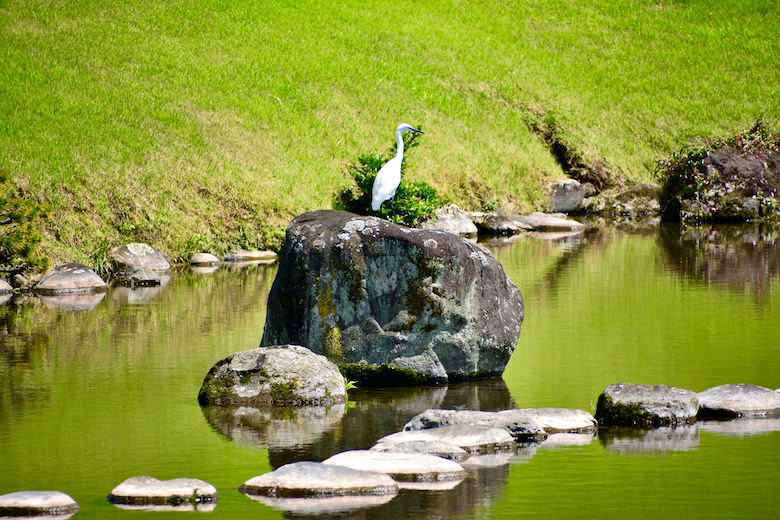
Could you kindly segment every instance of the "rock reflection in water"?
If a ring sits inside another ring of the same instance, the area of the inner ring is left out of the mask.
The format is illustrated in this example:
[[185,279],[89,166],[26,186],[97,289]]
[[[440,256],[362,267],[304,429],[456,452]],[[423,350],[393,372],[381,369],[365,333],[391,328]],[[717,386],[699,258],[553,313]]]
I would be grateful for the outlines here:
[[681,227],[677,225],[665,225],[660,228],[659,243],[667,258],[667,269],[694,280],[710,284],[721,285],[734,290],[750,289],[759,294],[763,293],[780,271],[780,247],[778,243],[779,230],[769,225],[759,223],[752,225],[714,225],[698,227]]
[[637,454],[655,452],[687,451],[697,448],[699,443],[699,423],[690,425],[684,425],[673,427],[662,427],[648,430],[631,428],[624,429],[620,428],[600,431],[598,435],[599,439],[608,451],[623,454]]
[[251,407],[247,406],[231,407],[209,406],[201,408],[205,418],[214,429],[240,445],[268,449],[270,454],[278,454],[282,458],[293,458],[297,460],[310,460],[306,457],[312,454],[312,445],[339,422],[344,414],[346,405],[340,404],[331,406],[277,407]]
[[774,417],[770,418],[742,418],[724,421],[716,420],[703,421],[699,423],[702,431],[730,436],[743,437],[759,435],[780,431],[780,418]]

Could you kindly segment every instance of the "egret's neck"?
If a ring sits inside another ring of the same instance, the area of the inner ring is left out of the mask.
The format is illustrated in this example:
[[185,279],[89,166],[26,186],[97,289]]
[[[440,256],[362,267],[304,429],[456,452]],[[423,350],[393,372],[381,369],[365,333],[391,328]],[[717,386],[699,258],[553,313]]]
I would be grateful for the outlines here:
[[396,156],[402,156],[404,151],[403,131],[397,131],[396,134],[397,148],[397,152]]

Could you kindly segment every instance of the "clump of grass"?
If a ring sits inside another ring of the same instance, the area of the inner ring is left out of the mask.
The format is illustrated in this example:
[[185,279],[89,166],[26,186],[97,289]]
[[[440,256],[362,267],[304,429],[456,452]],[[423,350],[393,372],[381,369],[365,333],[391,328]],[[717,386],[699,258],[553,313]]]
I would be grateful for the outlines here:
[[[423,181],[413,182],[403,178],[409,154],[418,144],[417,139],[422,134],[408,133],[403,135],[404,141],[404,161],[401,168],[402,177],[394,199],[396,223],[403,223],[409,226],[417,225],[430,216],[439,208],[450,202],[442,198],[434,187]],[[337,194],[334,208],[364,215],[373,214],[371,207],[372,189],[375,178],[382,166],[394,157],[398,146],[394,144],[386,155],[371,153],[358,155],[357,163],[349,165],[348,172],[356,184],[346,188]],[[391,221],[393,212],[390,202],[384,202],[376,214]]]
[[0,171],[0,271],[11,274],[25,271],[42,272],[48,268],[48,258],[42,256],[36,252],[37,245],[41,242],[40,228],[43,222],[49,215],[49,209],[45,206],[37,203],[19,193],[15,193],[13,187],[8,185],[8,178],[6,172]]

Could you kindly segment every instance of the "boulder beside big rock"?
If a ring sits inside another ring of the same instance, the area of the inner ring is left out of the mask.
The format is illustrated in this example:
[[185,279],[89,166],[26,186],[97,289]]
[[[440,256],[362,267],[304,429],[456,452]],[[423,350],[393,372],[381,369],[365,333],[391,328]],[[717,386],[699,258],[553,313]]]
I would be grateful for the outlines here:
[[597,407],[595,418],[599,421],[599,425],[622,426],[664,426],[682,424],[687,424],[695,422],[699,408],[699,401],[696,394],[690,390],[680,389],[665,385],[645,385],[619,383],[608,386],[598,398]]
[[699,413],[700,417],[709,418],[767,417],[780,416],[780,393],[760,386],[747,384],[727,384],[711,388],[698,394],[700,408]]
[[301,344],[340,363],[373,366],[393,366],[422,376],[428,382],[442,382],[501,375],[517,343],[524,312],[521,294],[489,251],[450,233],[406,228],[375,217],[363,217],[340,211],[314,211],[296,217],[288,227],[277,274],[268,298],[267,316],[261,345]]
[[71,515],[77,512],[80,508],[74,499],[65,493],[58,491],[19,491],[0,495],[0,516],[7,517],[22,517],[64,515]]
[[206,376],[199,392],[198,399],[202,404],[268,406],[296,406],[313,405],[326,406],[346,402],[346,385],[343,377],[334,363],[304,347],[293,345],[283,345],[258,348],[233,354],[216,363]]

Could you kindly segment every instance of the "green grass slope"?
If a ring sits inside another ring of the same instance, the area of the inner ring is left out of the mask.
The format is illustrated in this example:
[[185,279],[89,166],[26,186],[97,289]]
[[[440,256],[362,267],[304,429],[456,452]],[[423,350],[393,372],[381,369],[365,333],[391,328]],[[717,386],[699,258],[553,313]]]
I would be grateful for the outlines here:
[[447,198],[472,209],[495,204],[514,212],[544,207],[547,182],[565,176],[546,146],[529,128],[540,121],[552,123],[561,139],[588,164],[603,163],[610,173],[630,181],[650,182],[655,162],[682,147],[750,128],[759,117],[775,133],[780,125],[780,3],[773,0],[610,1],[376,0],[318,1],[170,0],[104,1],[0,0],[0,169],[10,178],[15,195],[47,205],[51,209],[39,248],[55,262],[70,260],[99,264],[108,248],[131,240],[151,243],[175,259],[197,250],[223,251],[279,245],[279,230],[298,212],[331,207],[335,194],[351,182],[345,168],[361,153],[386,150],[393,144],[393,130],[401,121],[422,126],[427,133],[409,160],[407,174],[411,180],[429,182]]

